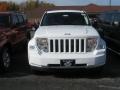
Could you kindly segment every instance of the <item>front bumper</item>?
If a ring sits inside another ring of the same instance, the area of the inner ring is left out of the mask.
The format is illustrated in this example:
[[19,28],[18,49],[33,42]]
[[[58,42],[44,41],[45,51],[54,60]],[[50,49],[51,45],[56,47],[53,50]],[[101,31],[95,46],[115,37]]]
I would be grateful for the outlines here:
[[[52,54],[48,53],[42,53],[41,55],[36,51],[38,50],[32,50],[34,51],[28,50],[28,52],[29,62],[30,66],[36,68],[34,67],[41,69],[39,68],[44,69],[67,69],[67,68],[69,69],[74,68],[72,69],[77,68],[93,68],[100,67],[104,65],[106,61],[106,50],[104,49],[102,50],[98,50],[92,53],[74,54],[76,53],[71,54],[73,53],[69,54],[71,53],[57,53],[59,54],[55,53]],[[60,63],[61,60],[66,60],[64,59],[68,59],[72,60],[71,59],[75,60],[75,66],[71,66],[67,67],[65,66],[61,66]]]

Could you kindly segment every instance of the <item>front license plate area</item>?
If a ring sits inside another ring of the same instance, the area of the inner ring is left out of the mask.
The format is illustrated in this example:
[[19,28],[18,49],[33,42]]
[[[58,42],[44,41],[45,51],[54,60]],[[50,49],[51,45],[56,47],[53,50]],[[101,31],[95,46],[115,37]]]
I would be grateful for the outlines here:
[[75,66],[75,60],[71,60],[67,59],[68,60],[60,60],[60,64],[61,66],[70,67],[71,66]]

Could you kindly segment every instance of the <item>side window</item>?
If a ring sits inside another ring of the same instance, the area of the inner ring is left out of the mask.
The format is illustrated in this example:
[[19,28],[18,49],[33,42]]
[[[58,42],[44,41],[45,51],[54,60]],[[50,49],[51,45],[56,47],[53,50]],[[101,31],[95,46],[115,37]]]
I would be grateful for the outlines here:
[[114,20],[112,21],[116,21],[120,22],[120,14],[116,13],[118,14],[114,15]]
[[111,25],[112,21],[112,16],[113,18],[112,14],[107,14],[105,15],[105,19],[104,23],[110,25]]
[[18,15],[19,23],[21,26],[24,22],[22,15]]
[[12,25],[17,25],[18,23],[18,19],[16,15],[12,15]]
[[28,22],[27,21],[27,16],[23,14],[22,16],[23,16],[24,23]]
[[105,18],[105,14],[104,13],[98,16],[98,18],[100,23],[103,23]]
[[120,14],[118,13],[117,13],[113,16],[113,20],[112,25],[117,26],[119,26],[120,28]]

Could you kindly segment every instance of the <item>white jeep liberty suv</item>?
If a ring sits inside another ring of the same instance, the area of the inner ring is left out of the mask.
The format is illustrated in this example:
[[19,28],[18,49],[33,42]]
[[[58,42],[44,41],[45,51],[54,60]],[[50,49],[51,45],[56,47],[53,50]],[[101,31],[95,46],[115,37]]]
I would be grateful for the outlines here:
[[97,31],[93,28],[86,13],[84,11],[72,10],[56,10],[52,11],[46,11],[42,19],[39,27],[35,33],[34,37],[29,41],[28,48],[28,53],[29,63],[33,70],[53,69],[66,69],[83,68],[87,68],[87,69],[91,68],[95,68],[100,67],[105,65],[106,59],[106,44],[101,38]]

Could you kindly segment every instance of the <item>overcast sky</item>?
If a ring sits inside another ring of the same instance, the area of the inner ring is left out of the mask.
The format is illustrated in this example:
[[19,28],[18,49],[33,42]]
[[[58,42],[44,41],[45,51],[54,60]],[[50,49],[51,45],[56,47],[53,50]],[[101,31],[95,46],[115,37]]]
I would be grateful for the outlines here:
[[[90,3],[94,3],[100,5],[108,5],[110,0],[40,0],[40,1],[44,1],[48,2],[53,3],[56,5],[64,5],[62,6],[69,5],[85,5]],[[112,1],[112,5],[120,5],[120,0],[111,0]],[[26,1],[27,0],[0,0],[1,1],[13,1],[19,3]]]

